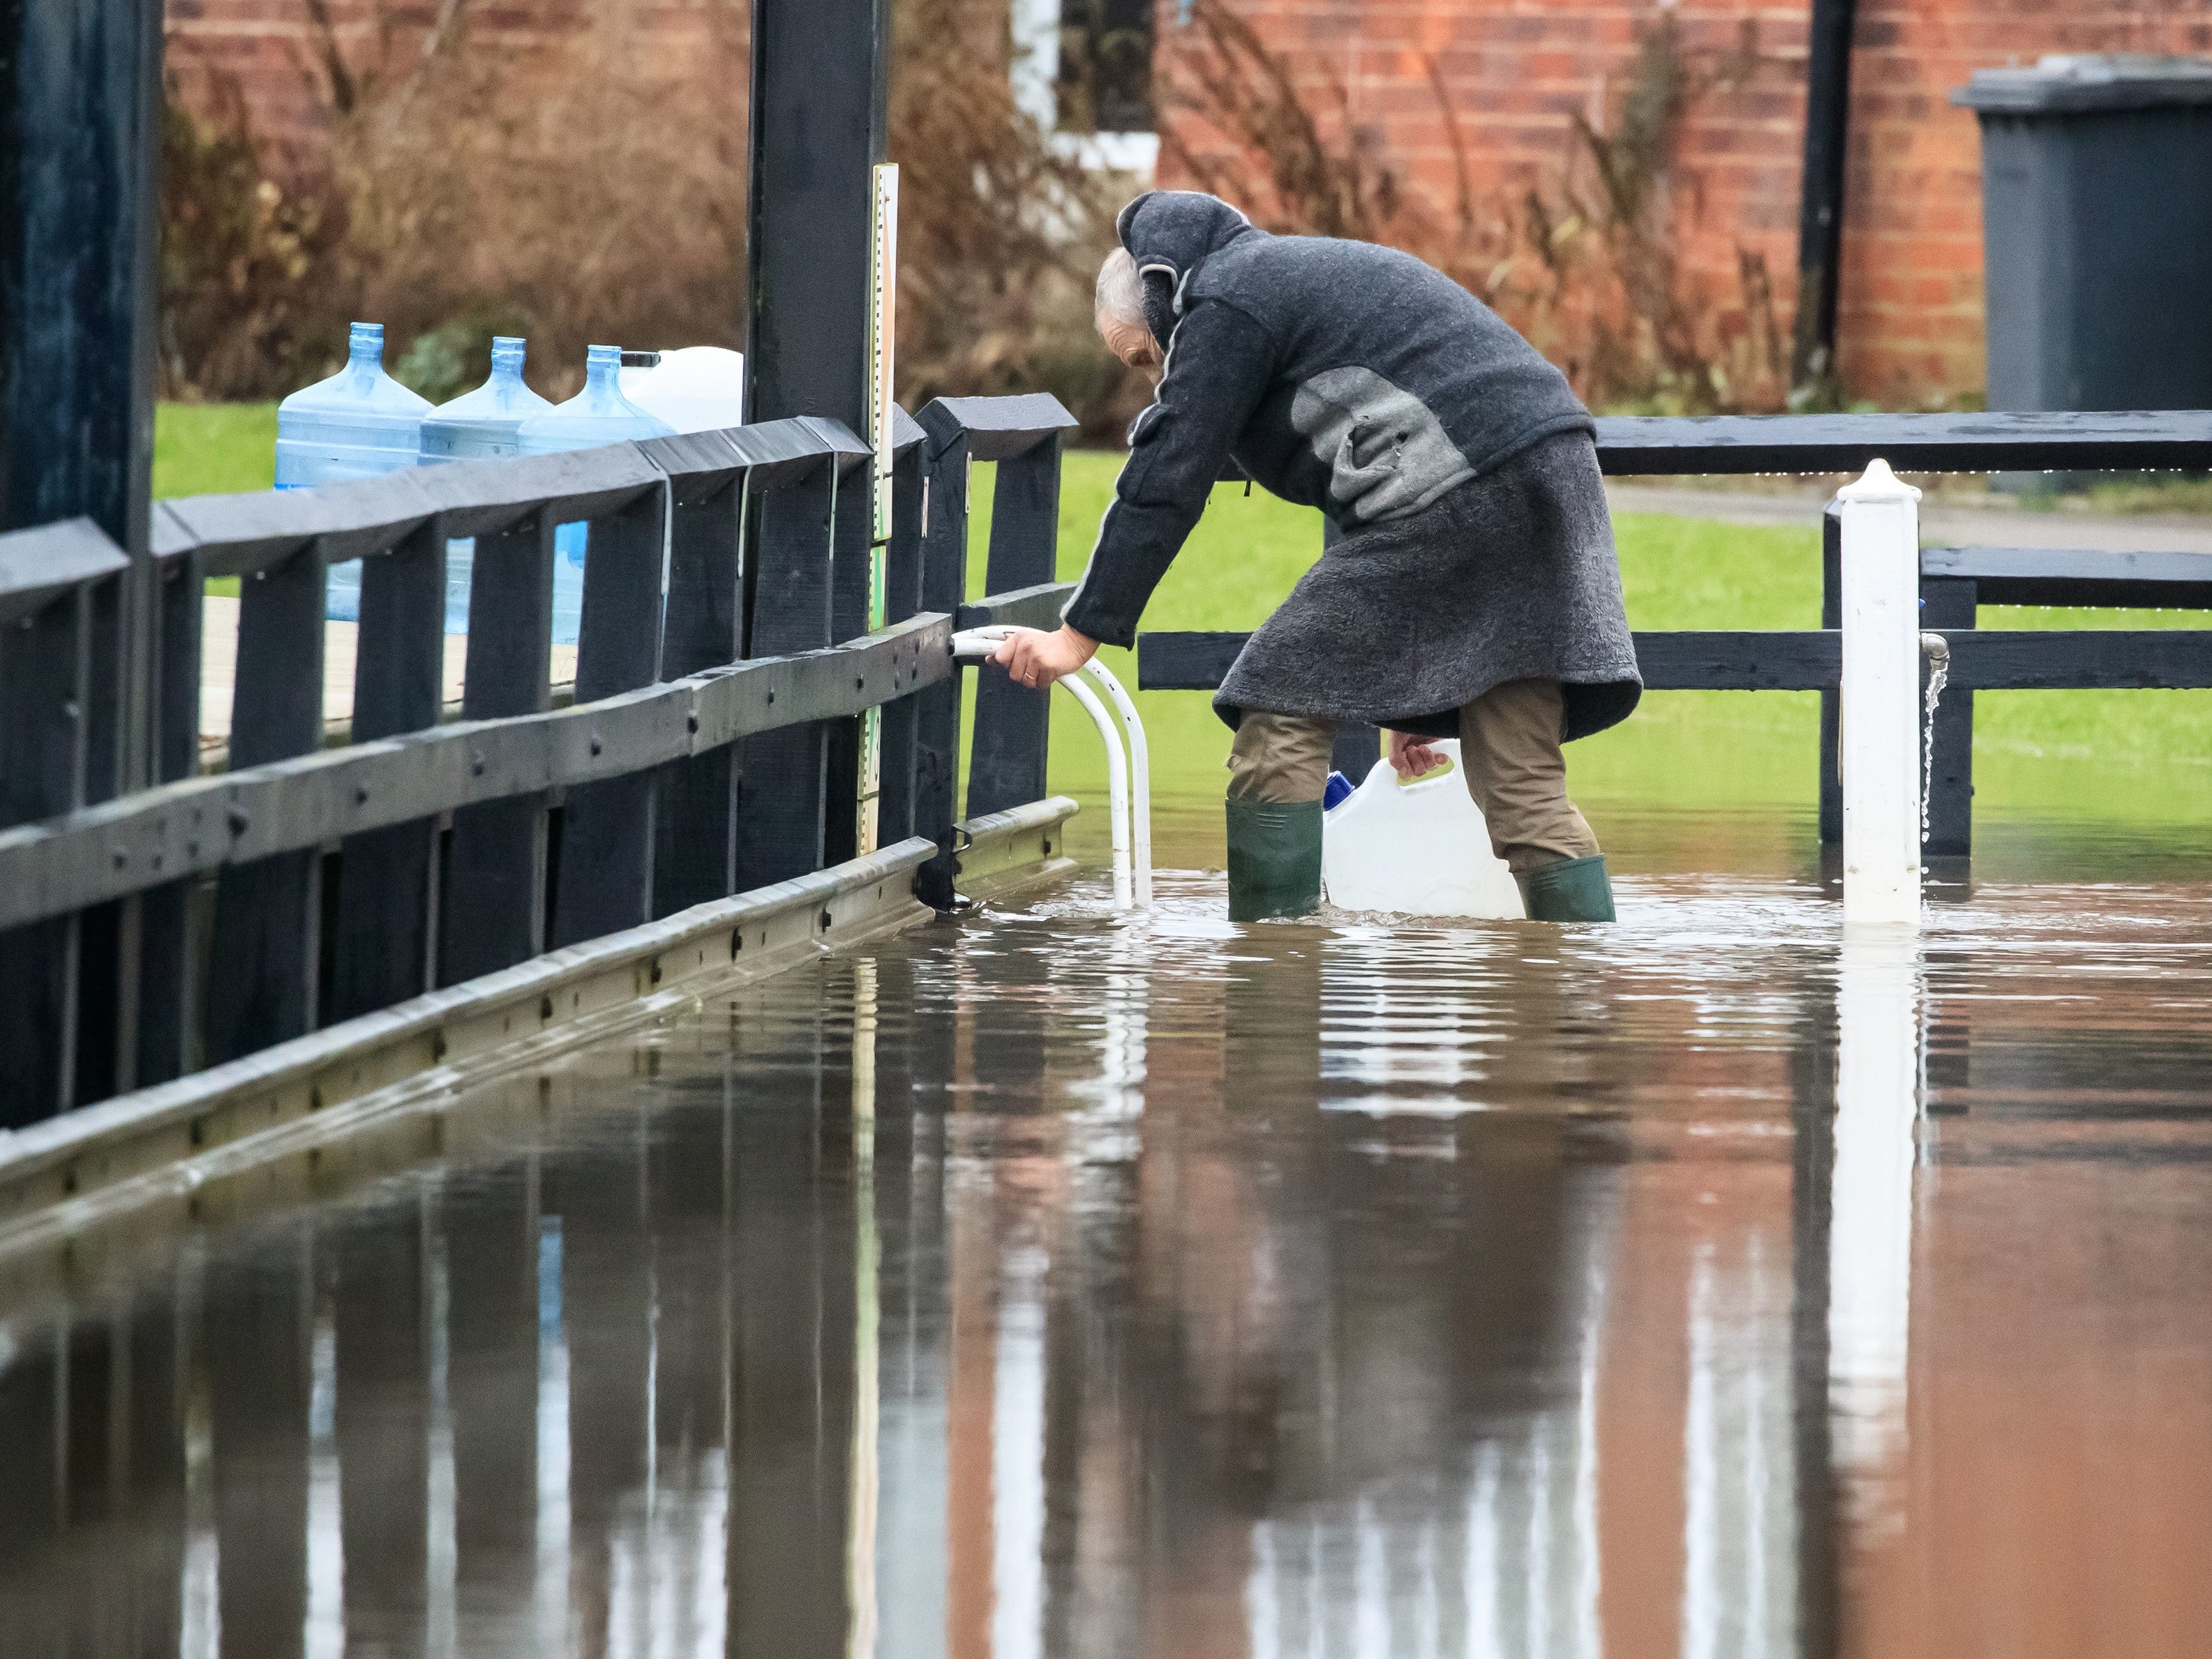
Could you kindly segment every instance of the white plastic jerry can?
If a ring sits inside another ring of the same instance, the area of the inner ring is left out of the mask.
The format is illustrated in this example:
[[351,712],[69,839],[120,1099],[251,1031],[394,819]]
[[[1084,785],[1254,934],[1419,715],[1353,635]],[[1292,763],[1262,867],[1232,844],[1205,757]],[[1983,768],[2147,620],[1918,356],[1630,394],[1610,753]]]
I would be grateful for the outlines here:
[[1340,909],[1437,917],[1519,919],[1526,915],[1519,890],[1506,865],[1492,853],[1486,821],[1468,793],[1461,769],[1459,741],[1448,739],[1432,744],[1451,763],[1416,780],[1401,782],[1387,763],[1377,763],[1362,785],[1324,814],[1322,882],[1328,902]]

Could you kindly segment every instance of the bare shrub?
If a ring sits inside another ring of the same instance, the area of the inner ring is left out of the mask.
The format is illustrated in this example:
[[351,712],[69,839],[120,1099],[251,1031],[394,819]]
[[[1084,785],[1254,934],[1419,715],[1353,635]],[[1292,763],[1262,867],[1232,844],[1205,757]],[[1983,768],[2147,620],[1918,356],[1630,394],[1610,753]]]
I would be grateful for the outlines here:
[[1148,383],[1104,353],[1091,326],[1091,292],[1097,268],[1113,245],[1113,216],[1134,187],[1127,176],[1087,169],[1060,148],[1012,96],[1008,9],[1003,0],[904,0],[896,8],[889,152],[901,167],[898,389],[910,408],[939,395],[1052,391],[1097,434],[1118,428],[1149,396]]
[[1787,381],[1764,255],[1738,246],[1735,294],[1717,293],[1682,267],[1678,235],[1678,202],[1695,187],[1677,164],[1682,125],[1712,92],[1744,84],[1763,63],[1748,22],[1733,50],[1708,63],[1692,58],[1671,11],[1641,27],[1632,70],[1602,125],[1577,113],[1565,150],[1547,179],[1518,193],[1477,191],[1463,133],[1433,58],[1425,62],[1455,166],[1451,200],[1441,204],[1413,183],[1378,137],[1353,121],[1346,86],[1327,77],[1317,97],[1303,93],[1287,63],[1222,0],[1193,0],[1194,43],[1170,62],[1164,101],[1182,118],[1166,125],[1162,148],[1171,166],[1197,185],[1233,198],[1272,229],[1374,240],[1413,252],[1494,306],[1567,371],[1583,396],[1595,405],[1694,410],[1778,405]]
[[351,294],[345,252],[349,223],[345,203],[326,177],[301,182],[273,178],[252,137],[234,84],[219,82],[197,117],[170,90],[161,132],[159,369],[161,395],[171,398],[267,396],[325,373],[334,349],[342,357]]
[[[402,360],[440,368],[471,354],[496,331],[531,337],[532,380],[557,395],[579,386],[586,343],[738,343],[742,328],[747,9],[743,0],[709,0],[697,9],[700,52],[679,66],[656,60],[639,25],[643,0],[603,0],[526,52],[494,35],[471,0],[444,0],[427,30],[406,0],[379,0],[341,36],[322,0],[304,0],[314,47],[299,66],[324,114],[328,146],[286,172],[258,152],[235,110],[186,114],[173,97],[164,181],[164,365],[170,392],[229,398],[278,396],[342,362],[349,314],[381,319]],[[445,349],[410,355],[410,343],[435,332]]]
[[[297,67],[321,114],[328,141],[300,157],[275,157],[255,147],[234,88],[202,97],[193,113],[172,95],[164,185],[164,374],[168,396],[276,397],[338,367],[351,315],[384,321],[396,370],[426,395],[441,398],[477,381],[492,332],[529,336],[532,380],[556,395],[575,388],[586,343],[743,344],[748,0],[709,0],[689,10],[696,49],[669,54],[664,26],[646,29],[647,0],[607,0],[573,13],[547,12],[543,39],[523,46],[481,0],[364,0],[338,26],[321,0],[302,0],[311,46]],[[1113,429],[1145,400],[1146,381],[1107,357],[1091,330],[1090,284],[1133,181],[1085,169],[1012,100],[1005,0],[900,0],[888,146],[902,167],[900,392],[911,406],[938,394],[1050,389],[1098,432]]]

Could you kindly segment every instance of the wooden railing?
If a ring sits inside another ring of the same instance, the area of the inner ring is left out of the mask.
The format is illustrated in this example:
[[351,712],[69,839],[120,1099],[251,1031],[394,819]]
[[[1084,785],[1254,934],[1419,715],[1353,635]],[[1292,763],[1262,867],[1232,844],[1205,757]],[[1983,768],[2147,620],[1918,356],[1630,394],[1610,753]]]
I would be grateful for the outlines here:
[[[961,690],[949,640],[964,607],[969,459],[1000,461],[988,586],[976,618],[1046,621],[1066,591],[1052,586],[1062,408],[1050,397],[942,400],[896,423],[891,538],[883,550],[884,625],[872,631],[866,447],[836,422],[803,418],[540,458],[438,465],[319,489],[173,500],[155,508],[149,578],[131,595],[129,560],[87,520],[0,536],[0,1127],[165,1079],[575,944],[851,859],[863,832],[860,715],[883,709],[874,837],[882,845],[919,834],[940,848],[916,890],[950,902]],[[971,814],[1043,795],[1046,699],[984,671],[975,723]],[[209,580],[240,583],[233,715],[223,770],[202,769],[200,624]],[[355,688],[347,741],[329,747],[324,713],[326,569],[364,560]],[[591,524],[572,702],[554,707],[550,604],[556,526]],[[458,720],[443,703],[447,544],[474,538],[465,678]]]
[[[1978,604],[2212,608],[2212,556],[1929,548],[1922,555],[1923,620],[1950,643],[1949,686],[1934,731],[1929,854],[1960,856],[1971,851],[1972,691],[1981,690],[2212,688],[2212,630],[1973,630]],[[1831,472],[1861,469],[1878,456],[1902,471],[2212,468],[2212,410],[2180,412],[1601,418],[1596,424],[1600,467],[1612,476]],[[1824,842],[1842,838],[1835,690],[1839,680],[1838,520],[1826,515],[1821,630],[1638,632],[1633,642],[1650,690],[1793,690],[1821,691],[1820,824]],[[1249,635],[1243,633],[1158,633],[1139,639],[1139,687],[1147,690],[1216,690]],[[1370,728],[1340,735],[1339,765],[1353,754],[1371,764],[1376,744]]]

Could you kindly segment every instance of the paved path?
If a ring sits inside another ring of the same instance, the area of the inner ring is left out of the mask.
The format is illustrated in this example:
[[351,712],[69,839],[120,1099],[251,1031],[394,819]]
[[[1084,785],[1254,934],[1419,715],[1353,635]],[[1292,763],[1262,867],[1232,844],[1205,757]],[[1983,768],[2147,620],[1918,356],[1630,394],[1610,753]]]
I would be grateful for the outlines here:
[[[2212,552],[2212,515],[2098,514],[2070,511],[2027,511],[1999,506],[1946,504],[1923,504],[1921,516],[1922,538],[1925,544],[2081,550],[2119,552],[2166,551]],[[1667,514],[1758,526],[1819,526],[1826,496],[1812,492],[1789,495],[1679,489],[1608,483],[1607,491],[1613,512]]]
[[[204,601],[200,734],[203,750],[226,744],[230,728],[235,670],[240,602],[235,597],[208,596]],[[330,620],[325,625],[324,715],[326,725],[349,721],[352,710],[358,623]],[[464,682],[466,636],[449,634],[444,640],[443,696],[449,706],[459,703]],[[577,647],[556,643],[551,647],[553,682],[557,684],[574,682]]]

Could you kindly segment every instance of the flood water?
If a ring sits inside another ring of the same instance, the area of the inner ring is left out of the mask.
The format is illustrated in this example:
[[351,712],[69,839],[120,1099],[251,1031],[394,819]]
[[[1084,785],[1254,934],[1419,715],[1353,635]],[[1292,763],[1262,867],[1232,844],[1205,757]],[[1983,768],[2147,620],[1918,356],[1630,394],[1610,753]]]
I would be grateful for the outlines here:
[[1164,875],[1155,915],[1116,922],[1097,878],[879,943],[722,996],[695,1014],[454,1103],[439,1159],[321,1172],[317,1200],[246,1203],[0,1310],[0,1650],[14,1655],[1132,1656],[2150,1656],[2201,1652],[2212,1601],[2212,862],[2190,844],[2069,843],[1996,831],[1977,883],[1936,888],[1923,947],[1847,945],[1802,823],[1654,815],[1626,854],[1617,927],[1402,929],[1354,920],[1230,929],[1217,877]]

